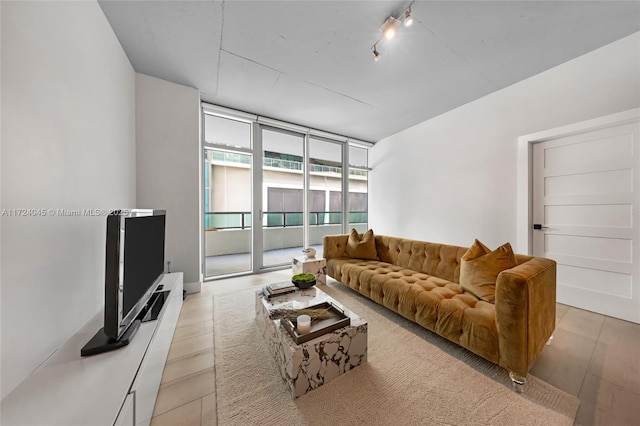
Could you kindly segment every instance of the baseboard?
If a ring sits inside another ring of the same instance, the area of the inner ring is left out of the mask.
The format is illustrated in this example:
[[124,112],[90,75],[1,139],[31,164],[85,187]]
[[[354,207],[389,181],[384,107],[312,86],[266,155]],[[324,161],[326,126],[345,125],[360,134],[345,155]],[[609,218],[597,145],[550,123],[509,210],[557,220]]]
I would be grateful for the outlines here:
[[199,281],[198,282],[186,283],[184,283],[183,288],[186,292],[188,294],[198,293],[201,292],[202,288],[202,283],[203,282]]

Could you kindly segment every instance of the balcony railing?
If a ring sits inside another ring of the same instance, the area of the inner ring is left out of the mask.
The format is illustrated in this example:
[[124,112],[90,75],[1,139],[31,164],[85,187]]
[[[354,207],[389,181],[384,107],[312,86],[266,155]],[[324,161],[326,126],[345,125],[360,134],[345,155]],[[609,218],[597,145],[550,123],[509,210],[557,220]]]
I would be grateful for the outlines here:
[[[229,229],[251,229],[251,212],[205,212],[205,225],[206,229],[214,229],[218,230]],[[299,226],[303,226],[303,212],[263,212],[263,227],[272,228],[279,227],[283,228]],[[315,211],[317,212],[310,212],[310,225],[314,226],[342,224],[342,212]],[[349,223],[353,224],[368,223],[368,212],[364,211],[349,212]]]
[[[265,157],[263,160],[263,166],[266,167],[278,168],[290,170],[302,170],[302,162],[275,158]],[[243,155],[228,152],[218,151],[212,151],[212,159],[214,160],[232,163],[250,164],[250,156],[242,154]],[[310,164],[309,167],[310,172],[321,173],[331,173],[342,174],[342,168],[340,167],[329,166],[318,164]],[[350,169],[349,174],[353,176],[367,176],[367,172],[362,170]]]

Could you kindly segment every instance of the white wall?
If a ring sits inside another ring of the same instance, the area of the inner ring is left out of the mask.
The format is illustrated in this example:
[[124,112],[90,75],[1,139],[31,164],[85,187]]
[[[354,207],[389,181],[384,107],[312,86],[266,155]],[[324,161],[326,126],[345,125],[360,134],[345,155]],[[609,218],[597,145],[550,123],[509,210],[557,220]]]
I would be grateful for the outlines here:
[[167,226],[165,259],[172,262],[172,272],[184,272],[184,288],[189,292],[200,292],[202,279],[201,263],[201,228],[202,218],[200,173],[202,169],[200,142],[200,99],[198,90],[138,73],[136,77],[136,130],[137,142],[136,181],[137,207],[142,208],[166,209],[167,213]]
[[467,246],[477,237],[493,248],[507,241],[517,244],[516,214],[517,138],[524,135],[640,106],[640,32],[630,36],[499,91],[386,138],[375,145],[371,152],[370,195],[370,224],[375,233]]
[[45,209],[46,217],[1,217],[1,388],[3,398],[102,307],[104,299],[105,217],[53,217],[49,209],[115,208],[135,205],[135,73],[98,4],[94,2],[1,2],[2,73],[1,77],[2,135],[1,192],[3,209]]

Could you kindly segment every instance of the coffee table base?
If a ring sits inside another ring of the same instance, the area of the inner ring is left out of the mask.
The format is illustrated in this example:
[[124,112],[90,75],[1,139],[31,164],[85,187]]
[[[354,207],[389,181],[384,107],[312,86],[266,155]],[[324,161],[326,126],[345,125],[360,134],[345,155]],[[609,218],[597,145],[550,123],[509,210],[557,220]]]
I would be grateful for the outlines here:
[[[260,291],[256,295],[256,320],[264,337],[270,352],[274,358],[284,381],[291,393],[293,400],[329,382],[344,373],[367,361],[367,323],[350,312],[345,311],[351,318],[351,325],[334,331],[305,343],[297,345],[278,320],[270,320],[269,315],[269,306],[273,307],[273,303],[265,300]],[[294,297],[282,296],[285,298],[294,299],[307,296],[307,300],[316,296],[328,298],[335,302],[320,290],[313,289],[297,292]]]

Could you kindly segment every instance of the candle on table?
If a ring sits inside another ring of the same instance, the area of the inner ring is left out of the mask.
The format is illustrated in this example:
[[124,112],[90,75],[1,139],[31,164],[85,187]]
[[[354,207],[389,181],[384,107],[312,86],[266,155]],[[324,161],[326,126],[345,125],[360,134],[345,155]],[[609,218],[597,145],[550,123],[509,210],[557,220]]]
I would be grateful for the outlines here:
[[297,330],[299,334],[305,334],[310,332],[311,319],[309,315],[301,315],[297,317]]

